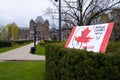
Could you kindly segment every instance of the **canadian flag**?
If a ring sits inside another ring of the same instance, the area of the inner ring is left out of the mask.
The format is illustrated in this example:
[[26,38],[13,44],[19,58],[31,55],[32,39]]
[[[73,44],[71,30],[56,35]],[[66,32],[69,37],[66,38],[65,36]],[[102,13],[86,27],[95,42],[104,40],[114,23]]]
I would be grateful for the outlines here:
[[112,23],[99,24],[97,25],[81,26],[77,26],[73,27],[72,31],[65,45],[66,48],[71,48],[82,49],[86,49],[88,51],[98,52],[105,53],[109,39],[114,25],[114,22],[110,22]]

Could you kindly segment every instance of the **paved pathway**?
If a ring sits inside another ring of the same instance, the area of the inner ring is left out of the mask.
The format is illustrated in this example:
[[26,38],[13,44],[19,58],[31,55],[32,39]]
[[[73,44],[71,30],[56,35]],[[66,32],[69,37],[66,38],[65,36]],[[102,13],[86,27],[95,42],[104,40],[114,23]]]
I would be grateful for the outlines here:
[[18,48],[14,50],[13,50],[3,53],[0,54],[0,61],[11,60],[45,60],[45,56],[36,55],[34,54],[30,54],[30,50],[33,45],[33,44],[33,43],[26,46],[20,47],[22,48]]

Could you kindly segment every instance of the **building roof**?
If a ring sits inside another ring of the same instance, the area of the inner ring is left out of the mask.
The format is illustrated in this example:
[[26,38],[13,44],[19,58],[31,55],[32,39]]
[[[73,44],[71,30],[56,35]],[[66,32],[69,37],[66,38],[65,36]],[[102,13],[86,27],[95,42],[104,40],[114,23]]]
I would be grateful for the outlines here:
[[40,16],[38,16],[35,21],[35,23],[42,22],[40,23],[44,23],[44,19]]

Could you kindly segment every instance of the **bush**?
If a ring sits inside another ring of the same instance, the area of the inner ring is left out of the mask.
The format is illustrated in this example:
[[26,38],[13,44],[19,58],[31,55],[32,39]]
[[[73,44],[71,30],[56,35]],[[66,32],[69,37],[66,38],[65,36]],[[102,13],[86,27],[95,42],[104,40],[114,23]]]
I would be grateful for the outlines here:
[[44,41],[40,41],[39,44],[41,46],[45,46],[45,42]]
[[109,54],[118,52],[116,53],[120,53],[120,42],[118,41],[110,41],[108,45],[106,53]]
[[12,43],[8,41],[9,42],[5,41],[0,41],[0,47],[8,47],[12,46]]
[[39,42],[39,45],[44,47],[46,44],[51,43],[59,43],[59,41],[53,41],[47,40],[43,40]]
[[0,47],[10,47],[16,44],[23,44],[26,43],[24,44],[28,43],[27,44],[33,41],[31,40],[24,40],[22,41],[0,41]]
[[[120,76],[120,54],[119,52],[114,54],[101,54],[92,52],[88,52],[84,50],[68,49],[64,48],[64,45],[59,43],[55,44],[51,44],[53,43],[46,45],[46,80],[119,80]],[[111,47],[107,48],[110,49],[110,48]],[[110,51],[109,49],[108,52]]]
[[18,41],[11,41],[16,44],[21,44],[28,43],[32,42],[32,40],[22,40]]
[[[47,72],[46,77],[47,75],[46,79],[49,80],[58,80],[56,79],[60,77],[59,71],[60,73],[59,69],[60,71],[59,62],[60,58],[61,59],[64,54],[63,55],[60,51],[59,53],[60,50],[59,50],[62,46],[63,48],[63,45],[56,43],[53,44],[54,43],[48,44],[47,45],[45,50],[46,50],[45,54],[46,52],[46,68]],[[50,71],[50,69],[51,69],[51,70]],[[52,73],[52,74],[51,75],[51,73]]]
[[61,41],[56,41],[44,40],[45,43],[59,43]]

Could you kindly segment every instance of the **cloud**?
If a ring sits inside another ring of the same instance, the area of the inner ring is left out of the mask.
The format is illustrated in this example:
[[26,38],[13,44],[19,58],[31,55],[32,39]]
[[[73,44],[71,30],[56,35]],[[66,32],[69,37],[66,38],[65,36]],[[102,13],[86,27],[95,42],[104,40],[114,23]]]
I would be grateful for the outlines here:
[[3,24],[1,25],[5,25],[12,22],[16,22],[17,25],[23,27],[27,27],[29,25],[29,21],[32,17],[34,19],[38,16],[42,16],[47,8],[51,5],[50,4],[49,0],[1,0],[0,5],[0,12],[1,10],[0,15],[0,25]]

